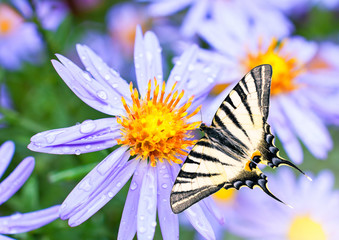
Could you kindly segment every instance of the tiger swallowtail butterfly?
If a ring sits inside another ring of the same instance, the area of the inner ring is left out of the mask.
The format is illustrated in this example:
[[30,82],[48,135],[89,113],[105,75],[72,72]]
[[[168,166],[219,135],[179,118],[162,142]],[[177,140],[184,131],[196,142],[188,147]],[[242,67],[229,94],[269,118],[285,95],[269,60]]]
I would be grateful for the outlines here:
[[279,156],[279,150],[274,144],[274,137],[270,130],[270,126],[267,122],[269,107],[272,67],[266,64],[255,67],[241,79],[224,100],[217,111],[212,121],[211,127],[201,123],[200,129],[205,135],[197,142],[188,155],[177,177],[171,192],[170,201],[173,213],[180,213],[195,203],[223,188],[227,189],[232,188],[238,189],[243,186],[251,188],[258,186],[267,194],[278,201],[282,202],[270,192],[267,186],[267,178],[257,166],[260,163],[275,168],[281,165],[287,165],[305,174],[305,173],[292,163],[284,159]]

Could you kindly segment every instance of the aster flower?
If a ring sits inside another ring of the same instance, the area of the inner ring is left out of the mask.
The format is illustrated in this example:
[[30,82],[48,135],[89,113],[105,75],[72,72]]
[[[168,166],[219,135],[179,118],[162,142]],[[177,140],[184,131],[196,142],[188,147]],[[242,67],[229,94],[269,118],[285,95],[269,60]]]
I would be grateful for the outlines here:
[[201,23],[210,18],[221,18],[225,20],[225,25],[223,27],[235,32],[235,33],[242,29],[241,27],[244,22],[251,24],[254,28],[258,24],[262,26],[265,22],[265,29],[260,30],[269,30],[279,36],[286,36],[293,30],[293,26],[289,20],[279,11],[267,5],[266,1],[253,1],[249,0],[241,1],[234,0],[230,1],[215,0],[211,1],[207,0],[187,0],[183,1],[167,0],[158,0],[149,5],[149,13],[153,16],[165,16],[173,14],[189,7],[189,9],[186,15],[181,28],[181,32],[184,36],[189,37],[193,36],[199,29]]
[[277,176],[270,176],[270,186],[273,191],[275,190],[289,203],[293,206],[293,210],[265,196],[262,191],[256,189],[252,192],[245,188],[239,191],[237,206],[235,209],[236,213],[233,218],[229,230],[239,236],[249,239],[271,239],[306,240],[315,239],[319,240],[332,239],[338,239],[339,235],[337,229],[339,218],[339,214],[336,210],[339,206],[339,190],[333,190],[334,180],[333,174],[329,171],[325,170],[320,172],[317,177],[313,177],[313,182],[308,181],[305,177],[300,176],[298,180],[290,169],[279,169]]
[[14,9],[8,5],[0,2],[0,66],[9,69],[18,69],[21,65],[22,61],[34,61],[38,60],[39,53],[43,47],[43,45],[37,31],[36,27],[33,23],[25,22],[24,18]]
[[[53,221],[59,217],[58,210],[59,212],[59,206],[54,206],[49,208],[33,212],[27,213],[16,213],[12,215],[8,216],[0,216],[0,234],[14,234],[26,232],[36,229],[45,225]],[[26,157],[13,171],[13,172],[0,183],[0,204],[2,204],[12,197],[21,187],[26,181],[31,174],[34,168],[35,161],[33,157]],[[7,141],[0,146],[0,177],[3,175],[13,156],[15,147],[13,142]],[[11,239],[1,235],[0,235],[0,239]]]
[[[33,0],[33,2],[37,17],[41,23],[42,27],[47,30],[54,31],[56,30],[65,18],[68,12],[68,9],[65,3],[61,1],[51,0]],[[32,19],[34,14],[33,10],[28,0],[12,0],[12,4],[16,6],[16,7],[26,19]]]
[[[134,56],[138,90],[119,76],[116,71],[111,69],[87,46],[77,45],[79,55],[88,72],[82,70],[63,56],[57,55],[60,62],[53,60],[53,64],[58,73],[75,94],[90,106],[102,112],[116,117],[85,121],[81,124],[67,128],[46,131],[33,136],[28,147],[34,151],[58,154],[77,154],[96,151],[120,145],[92,170],[70,193],[62,205],[60,215],[62,219],[69,219],[69,226],[77,226],[85,221],[111,200],[133,175],[122,216],[118,235],[118,239],[132,239],[137,231],[138,239],[153,238],[156,225],[156,210],[164,239],[179,238],[178,216],[172,213],[169,202],[171,187],[180,168],[179,164],[195,142],[192,132],[200,123],[189,121],[199,110],[199,106],[213,85],[217,70],[213,65],[201,66],[197,61],[197,47],[193,46],[182,54],[171,72],[167,82],[163,81],[161,57],[161,49],[154,33],[148,31],[143,37],[140,26],[136,33]],[[209,209],[220,221],[224,221],[214,206],[207,201],[202,201],[184,212],[192,224],[206,239],[214,239],[213,231],[203,212],[203,208]]]
[[[251,27],[247,25],[247,30],[237,36],[228,35],[228,31],[223,29],[220,22],[214,25],[211,20],[200,27],[200,35],[209,42],[225,60],[223,64],[225,72],[221,81],[227,83],[238,81],[246,72],[256,66],[262,64],[270,64],[273,68],[273,72],[271,88],[271,97],[269,122],[282,144],[290,159],[297,163],[301,163],[303,159],[303,150],[299,138],[314,156],[321,159],[326,159],[328,151],[332,148],[332,141],[326,126],[327,119],[337,116],[339,109],[330,109],[319,114],[319,106],[325,106],[325,101],[329,102],[328,92],[332,92],[332,97],[339,91],[336,77],[339,72],[328,63],[327,68],[332,74],[323,75],[321,71],[316,71],[311,64],[318,51],[318,45],[314,42],[308,41],[300,37],[286,38],[280,41],[268,34],[263,36],[251,31]],[[210,104],[212,112],[216,110],[220,103],[220,99],[216,99],[214,103]],[[205,51],[203,57],[207,61],[215,61],[214,54],[208,55]],[[209,122],[212,115],[206,111],[205,121]],[[321,103],[314,105],[315,99],[322,99]],[[229,90],[224,90],[223,98]],[[326,81],[323,80],[326,75]]]
[[119,4],[115,4],[107,13],[106,17],[107,27],[107,31],[103,33],[93,30],[89,30],[82,40],[83,44],[87,45],[97,53],[105,62],[109,66],[113,66],[118,69],[120,74],[125,76],[126,78],[135,80],[135,74],[129,70],[133,65],[133,57],[135,33],[135,29],[138,24],[145,30],[151,30],[161,37],[159,38],[160,43],[171,44],[181,37],[177,34],[177,29],[167,23],[169,22],[164,19],[153,19],[145,13],[145,8],[139,4],[133,3],[121,3]]

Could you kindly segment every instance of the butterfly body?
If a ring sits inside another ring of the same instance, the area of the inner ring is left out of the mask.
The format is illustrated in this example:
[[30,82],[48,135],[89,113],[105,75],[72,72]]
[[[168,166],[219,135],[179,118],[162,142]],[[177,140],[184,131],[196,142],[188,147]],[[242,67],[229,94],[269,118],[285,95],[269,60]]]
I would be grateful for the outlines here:
[[271,65],[262,65],[253,69],[241,79],[221,104],[214,117],[211,126],[201,124],[200,129],[205,135],[198,141],[189,154],[178,175],[173,187],[170,200],[172,209],[174,213],[178,213],[184,210],[193,204],[223,188],[234,188],[238,189],[243,186],[252,188],[257,185],[265,192],[272,197],[279,201],[267,188],[267,178],[256,165],[260,163],[265,164],[273,168],[277,167],[282,164],[288,165],[302,171],[290,162],[281,158],[278,153],[279,149],[274,146],[274,137],[267,122],[269,106],[269,101],[272,70]]

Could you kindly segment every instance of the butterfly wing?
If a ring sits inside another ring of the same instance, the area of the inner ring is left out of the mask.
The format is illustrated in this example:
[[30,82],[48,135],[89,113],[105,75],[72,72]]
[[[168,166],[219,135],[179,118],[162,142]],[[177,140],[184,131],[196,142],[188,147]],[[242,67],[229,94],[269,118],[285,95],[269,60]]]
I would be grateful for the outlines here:
[[272,69],[270,65],[261,65],[256,67],[243,77],[221,104],[213,119],[211,127],[203,125],[200,127],[205,133],[205,137],[198,141],[189,154],[178,175],[173,187],[171,195],[171,206],[174,213],[178,213],[184,210],[200,200],[212,194],[222,188],[234,188],[238,189],[243,186],[247,186],[251,188],[257,185],[265,192],[272,197],[279,201],[268,189],[266,176],[256,166],[257,163],[264,163],[271,167],[276,167],[283,163],[299,169],[291,163],[279,157],[278,150],[274,145],[274,137],[270,131],[270,127],[266,121],[268,116],[270,91],[272,73]]

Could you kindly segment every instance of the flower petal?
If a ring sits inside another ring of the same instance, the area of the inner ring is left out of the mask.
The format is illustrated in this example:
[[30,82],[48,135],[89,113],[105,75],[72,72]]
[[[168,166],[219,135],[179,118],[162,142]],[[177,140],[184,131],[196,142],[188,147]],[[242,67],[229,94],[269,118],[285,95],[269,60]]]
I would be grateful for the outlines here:
[[183,35],[184,36],[188,37],[192,37],[194,35],[207,14],[207,10],[209,7],[210,2],[207,0],[202,0],[198,1],[195,1],[191,7],[190,8],[186,15],[180,30]]
[[139,240],[148,239],[152,239],[154,235],[156,224],[156,219],[157,197],[157,176],[155,167],[149,165],[146,174],[144,175],[140,192],[140,197],[138,206],[137,217],[137,236]]
[[288,118],[294,130],[304,143],[312,154],[321,159],[326,158],[328,152],[332,147],[332,142],[329,133],[321,119],[310,110],[307,108],[301,108],[296,105],[298,101],[294,101],[289,97],[280,97],[279,102],[281,105],[284,112]]
[[219,224],[223,225],[225,223],[225,219],[223,214],[222,213],[220,208],[218,208],[212,198],[213,197],[208,197],[202,200],[205,206],[213,216],[218,222]]
[[52,64],[60,76],[68,86],[80,99],[93,108],[104,113],[111,115],[119,115],[125,113],[121,100],[121,95],[113,91],[106,92],[110,89],[103,85],[91,76],[89,73],[85,72],[72,62],[66,58],[61,55],[56,55],[60,61],[52,60]]
[[149,6],[149,11],[150,15],[157,17],[158,16],[165,16],[170,15],[176,12],[181,10],[186,7],[191,3],[194,1],[192,0],[184,0],[178,1],[166,0],[162,0],[164,1],[159,1],[155,2]]
[[131,240],[134,238],[137,228],[137,212],[139,201],[140,191],[142,183],[143,177],[146,174],[148,167],[147,161],[140,161],[137,169],[134,174],[125,203],[124,209],[122,215],[119,228],[118,237],[119,240]]
[[161,52],[161,48],[158,40],[156,36],[153,32],[147,31],[143,39],[141,27],[139,25],[136,30],[136,35],[134,53],[134,61],[135,65],[136,77],[138,85],[139,92],[142,98],[144,97],[147,91],[148,81],[153,79],[155,76],[160,83],[163,79],[162,66]]
[[35,162],[34,158],[32,157],[26,157],[13,171],[11,174],[0,183],[0,205],[7,201],[11,196],[17,192],[26,181],[31,174],[34,168]]
[[127,161],[129,157],[129,153],[126,153],[127,147],[120,147],[113,152],[109,155],[102,161],[89,173],[82,179],[67,197],[64,201],[60,209],[60,218],[64,220],[69,218],[73,215],[78,211],[85,207],[86,204],[95,193],[96,196],[97,192],[102,192],[106,188],[109,183],[108,180],[113,178],[122,168]]
[[119,73],[107,66],[107,64],[95,53],[89,47],[85,45],[77,44],[77,50],[81,60],[84,65],[89,73],[108,90],[110,96],[112,94],[113,98],[115,97],[119,97],[123,96],[127,102],[131,102],[131,98],[128,85],[126,81],[120,77]]
[[0,150],[0,157],[1,155],[0,162],[0,176],[1,178],[3,174],[7,168],[7,167],[10,162],[12,158],[14,153],[15,147],[14,143],[11,141],[7,141],[1,145]]
[[126,163],[121,169],[121,170],[111,177],[105,181],[105,187],[103,187],[101,191],[97,191],[92,198],[91,195],[89,201],[86,201],[85,206],[78,211],[72,216],[70,217],[69,221],[69,225],[72,227],[76,226],[84,222],[93,215],[99,210],[117,194],[130,178],[134,172],[139,162],[140,161],[132,160]]
[[199,203],[192,205],[191,207],[184,211],[185,214],[188,219],[193,226],[204,238],[209,240],[211,239],[215,239],[215,237],[213,229],[206,217]]
[[280,141],[282,142],[284,149],[288,155],[292,160],[294,162],[298,164],[302,163],[303,159],[303,150],[299,141],[295,134],[291,128],[289,121],[287,120],[280,107],[274,99],[272,99],[270,108],[271,110],[269,118],[269,121],[271,125],[273,130],[277,135]]
[[182,85],[184,83],[187,81],[189,74],[190,71],[188,71],[189,67],[189,65],[195,62],[197,58],[198,48],[196,45],[193,45],[183,53],[175,64],[169,76],[168,80],[166,84],[166,94],[168,94],[171,90],[176,81],[178,83],[176,88],[180,89],[184,89]]
[[[200,203],[196,203],[184,211],[184,212],[186,216],[189,221],[198,232],[206,239],[215,239],[215,237],[213,229],[205,215],[201,207]],[[173,179],[174,178],[175,179],[180,169],[180,166],[176,164],[173,164],[171,169]]]
[[158,162],[157,165],[158,187],[158,217],[160,225],[162,236],[164,240],[179,239],[179,224],[178,215],[174,214],[171,209],[169,201],[172,187],[174,182],[173,183],[172,177],[169,171],[169,167],[167,162]]
[[116,139],[120,137],[120,132],[119,127],[121,126],[117,123],[115,118],[103,118],[105,119],[91,120],[87,120],[80,124],[70,127],[51,130],[36,134],[31,139],[31,143],[27,146],[30,150],[38,152],[43,152],[57,154],[77,154],[91,152],[109,148],[116,145]]
[[33,212],[21,214],[22,213],[18,213],[8,216],[4,217],[0,217],[0,232],[3,234],[14,234],[26,232],[36,229],[45,225],[55,220],[59,217],[59,205],[58,205],[45,209]]

